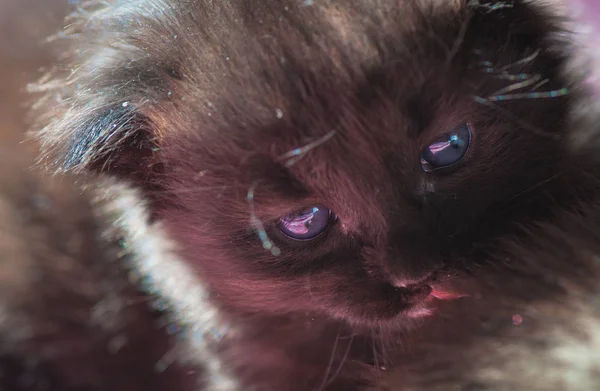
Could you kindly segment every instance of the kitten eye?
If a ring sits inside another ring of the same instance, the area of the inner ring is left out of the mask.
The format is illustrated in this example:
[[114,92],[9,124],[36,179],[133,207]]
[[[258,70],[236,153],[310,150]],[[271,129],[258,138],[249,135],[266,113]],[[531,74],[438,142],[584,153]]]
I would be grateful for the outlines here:
[[314,239],[326,230],[331,224],[333,214],[329,208],[321,205],[315,205],[293,214],[281,218],[279,222],[279,229],[288,237],[295,240],[307,240]]
[[444,135],[443,139],[430,145],[423,150],[421,154],[421,165],[424,171],[429,172],[454,165],[463,159],[469,147],[471,139],[471,130],[469,124],[461,124],[452,131]]

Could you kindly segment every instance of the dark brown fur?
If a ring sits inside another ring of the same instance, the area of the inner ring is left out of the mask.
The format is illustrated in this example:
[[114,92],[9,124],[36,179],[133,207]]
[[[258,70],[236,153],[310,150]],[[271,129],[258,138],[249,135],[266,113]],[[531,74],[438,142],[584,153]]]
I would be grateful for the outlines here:
[[[569,114],[582,96],[577,80],[565,76],[568,48],[559,39],[563,24],[547,10],[522,1],[476,2],[347,1],[281,1],[183,2],[113,1],[108,8],[92,2],[79,12],[67,30],[68,78],[60,69],[49,76],[37,115],[49,123],[40,134],[45,147],[41,161],[55,171],[106,172],[132,181],[149,195],[153,218],[162,221],[232,327],[220,343],[220,355],[244,385],[253,384],[264,390],[353,389],[385,360],[384,352],[405,330],[423,324],[422,312],[435,311],[435,300],[426,296],[431,288],[446,290],[469,289],[461,282],[495,251],[499,236],[526,234],[522,226],[534,219],[551,219],[557,207],[568,207],[576,198],[592,197],[597,185],[594,170],[585,168],[581,157],[568,154]],[[452,172],[424,173],[419,164],[419,151],[440,133],[464,121],[475,125],[474,143],[465,163]],[[329,205],[339,219],[326,233],[309,244],[289,241],[276,230],[277,218],[315,203]],[[497,92],[516,83],[517,74],[540,78],[539,92],[553,91],[559,96],[495,100]],[[294,160],[288,152],[319,141],[324,141]],[[266,239],[256,233],[264,228]]]

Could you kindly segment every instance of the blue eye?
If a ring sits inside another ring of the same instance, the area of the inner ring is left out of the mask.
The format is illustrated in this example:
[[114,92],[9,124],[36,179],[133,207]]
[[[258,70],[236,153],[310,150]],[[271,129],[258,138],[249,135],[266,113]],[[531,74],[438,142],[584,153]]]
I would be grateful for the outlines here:
[[471,130],[468,124],[461,124],[452,131],[446,134],[443,139],[430,145],[423,150],[421,154],[421,165],[424,171],[429,172],[454,165],[463,159],[469,147],[471,140]]
[[279,224],[279,229],[287,236],[292,239],[299,240],[307,240],[314,239],[328,228],[332,220],[332,211],[326,207],[320,205],[316,205],[305,209],[297,213],[286,216],[280,219]]

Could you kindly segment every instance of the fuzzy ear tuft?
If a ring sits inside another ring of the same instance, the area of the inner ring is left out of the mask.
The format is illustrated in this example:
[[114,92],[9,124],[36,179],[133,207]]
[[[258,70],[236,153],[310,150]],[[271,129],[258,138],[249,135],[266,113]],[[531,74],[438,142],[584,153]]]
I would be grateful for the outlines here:
[[91,117],[86,119],[72,131],[71,138],[66,141],[61,160],[57,162],[57,168],[62,171],[96,168],[102,171],[110,166],[111,160],[120,148],[127,147],[124,142],[125,139],[136,139],[140,122],[133,110],[126,106],[105,109],[97,113],[93,113]]
[[153,172],[159,167],[154,159],[155,143],[150,119],[137,111],[135,105],[122,103],[121,104],[88,111],[72,108],[63,121],[51,124],[45,131],[54,137],[44,139],[42,163],[57,172],[87,172],[106,173],[130,180],[141,185],[149,180]]

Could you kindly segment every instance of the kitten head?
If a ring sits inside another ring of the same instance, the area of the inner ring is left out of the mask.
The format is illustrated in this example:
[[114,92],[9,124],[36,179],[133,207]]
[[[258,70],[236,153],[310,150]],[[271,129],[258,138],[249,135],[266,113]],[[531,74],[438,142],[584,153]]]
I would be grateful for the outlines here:
[[574,178],[563,150],[567,112],[574,98],[561,71],[565,59],[554,44],[559,22],[524,1],[483,2],[381,1],[356,0],[345,2],[281,1],[185,2],[116,1],[107,8],[91,9],[72,23],[68,32],[73,73],[46,85],[50,92],[41,104],[53,119],[40,135],[45,144],[45,160],[58,170],[101,170],[128,177],[147,189],[157,217],[163,219],[188,258],[211,287],[217,301],[234,312],[318,313],[360,324],[372,324],[425,313],[427,305],[441,289],[439,279],[455,269],[452,260],[482,247],[523,218],[539,215],[564,195],[557,190]]

